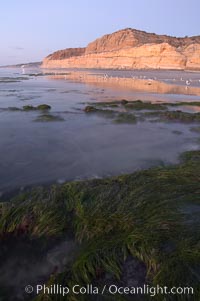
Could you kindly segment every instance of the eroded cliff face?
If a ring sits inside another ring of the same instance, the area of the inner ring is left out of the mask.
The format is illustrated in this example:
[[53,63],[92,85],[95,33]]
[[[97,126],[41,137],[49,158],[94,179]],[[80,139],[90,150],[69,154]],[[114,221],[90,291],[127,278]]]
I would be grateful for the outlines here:
[[42,67],[47,68],[94,68],[117,69],[138,69],[142,68],[147,69],[181,69],[200,70],[200,36],[193,37],[177,38],[164,35],[158,35],[132,29],[125,29],[102,37],[89,44],[86,48],[72,48],[58,51],[50,55],[44,59]]
[[54,60],[63,60],[71,57],[84,55],[85,53],[86,48],[66,48],[68,49],[60,50],[59,50],[48,56],[47,55],[47,59]]

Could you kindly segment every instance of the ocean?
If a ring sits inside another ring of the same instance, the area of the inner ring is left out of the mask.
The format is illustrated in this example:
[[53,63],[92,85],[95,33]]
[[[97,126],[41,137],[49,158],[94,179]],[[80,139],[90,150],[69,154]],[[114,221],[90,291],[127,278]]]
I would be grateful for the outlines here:
[[[163,123],[150,120],[139,120],[134,124],[117,124],[110,118],[97,114],[88,114],[84,112],[85,106],[91,103],[125,99],[132,100],[136,99],[161,101],[200,101],[200,95],[185,94],[142,91],[137,91],[129,88],[112,86],[102,82],[96,84],[95,81],[91,82],[76,81],[66,75],[60,76],[44,75],[40,69],[0,68],[0,75],[0,195],[19,189],[22,190],[29,186],[40,185],[47,185],[51,183],[61,183],[66,181],[106,177],[128,173],[153,166],[177,163],[181,152],[199,148],[198,134],[191,131],[191,125],[177,122]],[[92,70],[95,75],[114,77],[158,80],[171,85],[184,85],[186,80],[190,79],[191,86],[200,88],[199,73],[194,73],[175,71],[114,71]],[[47,104],[51,106],[50,115],[54,117],[51,121],[44,121],[41,117],[45,113],[37,110],[30,111],[18,110],[27,105],[37,106],[41,104]],[[55,70],[55,75],[63,71]]]

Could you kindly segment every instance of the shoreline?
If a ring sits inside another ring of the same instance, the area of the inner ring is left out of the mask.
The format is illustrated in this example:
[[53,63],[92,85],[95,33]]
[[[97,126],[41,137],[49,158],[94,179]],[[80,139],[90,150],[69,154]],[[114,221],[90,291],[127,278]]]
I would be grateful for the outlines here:
[[[94,70],[98,71],[99,70],[104,71],[102,70],[109,71],[147,71],[154,71],[161,72],[165,71],[168,72],[173,71],[193,73],[200,73],[200,69],[182,69],[164,68],[129,68],[96,68],[76,67],[72,68],[74,67],[43,67],[41,64],[40,68],[43,70],[64,70],[62,69],[69,70],[76,70],[74,69],[81,71],[89,71]],[[2,67],[4,66],[0,67],[0,68],[4,68]],[[5,68],[7,68],[6,66]]]

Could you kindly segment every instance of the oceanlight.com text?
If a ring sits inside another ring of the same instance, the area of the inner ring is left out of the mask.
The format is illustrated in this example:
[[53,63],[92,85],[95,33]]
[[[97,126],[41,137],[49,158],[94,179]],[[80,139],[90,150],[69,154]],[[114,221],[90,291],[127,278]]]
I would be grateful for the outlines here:
[[79,295],[99,295],[97,294],[105,295],[103,294],[112,295],[148,295],[152,297],[159,295],[194,295],[194,289],[191,287],[176,287],[158,286],[160,285],[155,286],[145,285],[137,287],[128,287],[118,286],[114,284],[109,285],[105,285],[102,287],[92,286],[94,285],[90,284],[83,286],[77,284],[71,287],[59,285],[60,284],[54,284],[49,286],[39,284],[34,287],[28,284],[25,288],[25,292],[29,294],[33,293],[37,295],[39,294],[48,295],[58,295],[65,296],[70,294]]

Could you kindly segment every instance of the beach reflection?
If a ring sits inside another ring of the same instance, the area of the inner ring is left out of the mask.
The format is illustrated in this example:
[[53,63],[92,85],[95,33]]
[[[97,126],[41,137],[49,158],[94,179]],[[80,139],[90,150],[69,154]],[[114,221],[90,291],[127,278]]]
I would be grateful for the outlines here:
[[139,79],[135,77],[121,77],[108,75],[107,73],[91,73],[91,71],[72,71],[68,74],[62,75],[55,75],[50,78],[59,79],[63,79],[70,80],[75,82],[79,82],[99,86],[103,86],[109,88],[120,89],[127,88],[137,92],[157,93],[162,94],[176,94],[200,96],[200,87],[194,86],[189,82],[185,81],[177,85],[174,80],[174,84],[167,83],[163,81],[157,80],[151,78],[147,79]]

